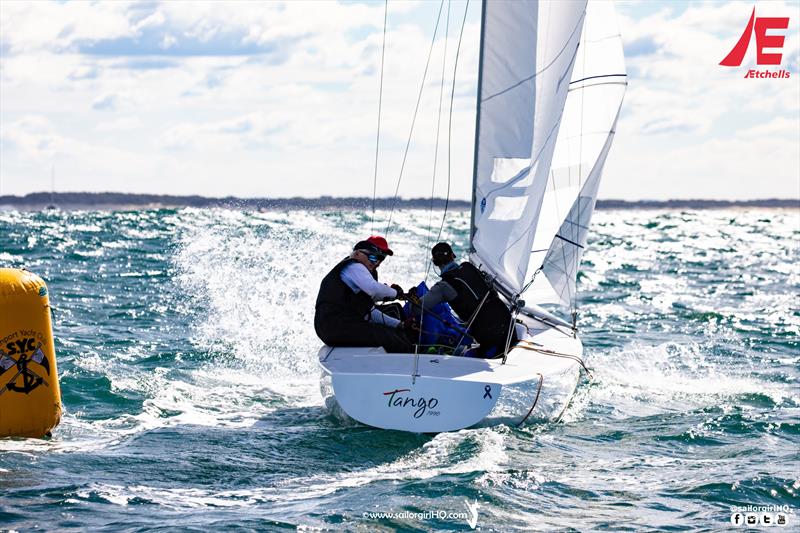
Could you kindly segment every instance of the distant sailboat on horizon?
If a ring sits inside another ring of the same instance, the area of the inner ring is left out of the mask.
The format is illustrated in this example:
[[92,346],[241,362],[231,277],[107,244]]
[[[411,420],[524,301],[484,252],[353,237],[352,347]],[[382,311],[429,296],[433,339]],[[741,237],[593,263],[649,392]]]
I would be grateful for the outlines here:
[[48,211],[55,210],[59,210],[55,202],[54,195],[55,197],[55,167],[53,164],[51,167],[51,179],[50,198],[49,203],[44,210]]

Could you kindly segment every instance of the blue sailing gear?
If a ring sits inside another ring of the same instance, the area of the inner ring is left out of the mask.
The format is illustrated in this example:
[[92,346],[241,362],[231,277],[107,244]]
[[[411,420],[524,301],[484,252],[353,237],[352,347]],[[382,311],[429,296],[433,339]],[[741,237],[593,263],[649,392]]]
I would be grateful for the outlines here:
[[[442,345],[456,348],[456,343],[461,339],[461,346],[470,346],[474,340],[468,335],[464,335],[465,329],[459,320],[454,316],[450,307],[446,302],[441,302],[428,311],[422,312],[421,335],[421,345]],[[407,302],[403,308],[405,316],[420,316],[420,309],[412,309],[412,302]],[[416,295],[421,298],[429,290],[424,280],[416,288]]]

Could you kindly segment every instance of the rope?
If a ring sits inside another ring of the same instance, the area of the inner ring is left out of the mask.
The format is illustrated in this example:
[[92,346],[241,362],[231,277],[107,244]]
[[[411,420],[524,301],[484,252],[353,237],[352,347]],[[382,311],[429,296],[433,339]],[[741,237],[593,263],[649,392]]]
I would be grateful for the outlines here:
[[534,409],[538,402],[543,383],[543,375],[540,373],[536,373],[540,376],[539,384],[537,389],[536,396],[532,405],[528,412],[525,416],[520,422],[515,425],[519,428],[528,418],[532,413]]
[[513,314],[512,314],[508,330],[506,342],[503,355],[503,359],[502,363],[505,364],[506,363],[508,354],[510,347],[512,336],[516,322],[517,317],[519,313],[519,305],[515,302],[513,309]]
[[443,59],[438,110],[437,117],[436,137],[435,146],[432,180],[427,233],[425,256],[426,269],[425,280],[427,281],[431,263],[427,253],[431,246],[430,239],[431,235],[436,177],[440,132],[442,104],[444,87],[447,52],[447,45],[449,30],[450,7],[452,6],[448,0],[448,5],[444,43]]
[[[444,43],[439,101],[439,106],[437,114],[437,120],[434,157],[430,200],[428,222],[428,228],[426,234],[426,245],[424,253],[423,261],[425,265],[425,273],[424,280],[427,283],[431,265],[431,261],[428,256],[428,251],[431,247],[430,237],[431,239],[436,175],[438,158],[442,105],[447,55],[447,45],[449,30],[450,7],[451,7],[450,1],[448,0],[448,8],[446,18],[446,23],[444,37]],[[420,323],[424,323],[425,307],[421,309]],[[422,331],[421,330],[417,341],[421,344]]]
[[459,55],[469,6],[469,0],[467,0],[465,7],[464,15],[458,41],[453,73],[453,79],[451,92],[449,116],[448,131],[448,152],[447,175],[447,191],[441,225],[436,240],[440,241],[449,206],[449,200],[451,184],[451,151],[453,104],[454,100],[455,84]]
[[420,88],[413,116],[410,130],[402,161],[400,172],[397,183],[392,205],[386,227],[385,235],[388,236],[394,211],[396,207],[404,169],[406,163],[414,128],[425,83],[432,53],[436,38],[440,21],[444,0],[441,0],[439,10],[428,56],[426,63]]
[[524,343],[534,344],[530,341],[526,340],[521,340],[516,347],[523,349],[540,353],[556,357],[568,358],[579,363],[590,379],[594,379],[591,372],[580,357],[573,354],[567,354],[542,348],[538,348],[531,346],[526,346]]
[[384,62],[386,35],[388,12],[388,0],[385,0],[385,6],[382,49],[381,60],[380,78],[378,110],[377,129],[376,138],[375,161],[373,184],[372,213],[371,220],[371,234],[374,234],[375,207],[376,201],[377,178],[378,166],[379,145],[381,117],[382,103],[382,93],[384,69]]

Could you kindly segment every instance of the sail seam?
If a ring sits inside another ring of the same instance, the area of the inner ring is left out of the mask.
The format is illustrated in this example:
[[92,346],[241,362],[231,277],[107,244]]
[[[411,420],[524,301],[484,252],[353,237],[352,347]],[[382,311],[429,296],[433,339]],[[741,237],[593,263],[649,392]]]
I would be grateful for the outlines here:
[[570,86],[571,85],[582,82],[588,80],[601,78],[612,77],[623,77],[627,78],[627,74],[604,74],[600,75],[590,76],[577,80],[570,82]]
[[582,249],[585,247],[577,243],[558,234],[556,234],[555,237],[575,246]]
[[579,86],[573,87],[568,88],[568,92],[572,92],[574,91],[607,85],[617,85],[626,86],[629,84],[625,81],[602,81],[600,82],[590,83]]
[[582,25],[585,15],[585,11],[575,26],[569,37],[566,41],[564,45],[555,56],[550,63],[546,65],[543,69],[539,71],[500,91],[483,99],[482,102],[486,102],[489,100],[506,93],[532,80],[546,71],[555,64],[560,57],[568,48],[573,36],[577,30]]

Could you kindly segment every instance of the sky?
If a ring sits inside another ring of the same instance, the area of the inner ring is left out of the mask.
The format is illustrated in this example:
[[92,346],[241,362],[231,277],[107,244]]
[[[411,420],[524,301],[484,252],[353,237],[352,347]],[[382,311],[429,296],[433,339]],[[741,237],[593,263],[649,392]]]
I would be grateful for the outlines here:
[[[331,1],[251,2],[64,2],[0,1],[0,195],[50,190],[53,171],[56,191],[106,191],[188,195],[262,197],[372,196],[375,181],[378,196],[392,196],[399,184],[400,197],[446,196],[449,169],[451,198],[467,199],[471,193],[480,12],[480,2],[445,1],[434,38],[440,1],[392,1],[388,4],[377,178],[375,162],[384,14],[384,2]],[[630,80],[599,197],[630,200],[800,198],[800,3],[783,1],[741,2],[616,2]],[[788,30],[770,30],[769,35],[786,35],[783,44],[781,65],[756,67],[756,42],[751,42],[740,68],[718,65],[741,37],[755,5],[756,17],[790,17]],[[431,42],[433,50],[405,165],[403,158]],[[789,79],[747,79],[749,68],[789,71]],[[458,58],[450,125],[449,100],[457,48]]]

